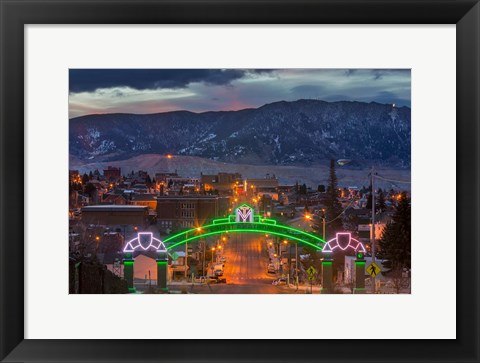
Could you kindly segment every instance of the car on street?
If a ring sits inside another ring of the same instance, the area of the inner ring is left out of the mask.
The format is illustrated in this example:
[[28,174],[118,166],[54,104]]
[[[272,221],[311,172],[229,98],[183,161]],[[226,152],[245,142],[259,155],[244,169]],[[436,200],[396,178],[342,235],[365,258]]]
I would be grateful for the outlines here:
[[271,274],[274,273],[272,274],[276,273],[275,266],[273,264],[269,264],[267,268],[267,273]]
[[275,280],[272,282],[272,285],[276,286],[279,285],[285,285],[287,284],[287,280],[284,278],[280,278]]
[[223,276],[223,270],[217,269],[219,270],[215,270],[214,272],[216,277],[217,276]]

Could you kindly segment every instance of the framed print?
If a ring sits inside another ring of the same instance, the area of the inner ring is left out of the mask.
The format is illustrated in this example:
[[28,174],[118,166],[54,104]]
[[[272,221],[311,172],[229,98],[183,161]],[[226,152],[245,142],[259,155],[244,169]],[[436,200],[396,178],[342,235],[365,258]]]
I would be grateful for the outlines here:
[[477,1],[283,2],[54,1],[2,1],[1,82],[1,310],[0,359],[4,361],[365,361],[387,361],[478,362],[478,212],[479,66],[480,6]]

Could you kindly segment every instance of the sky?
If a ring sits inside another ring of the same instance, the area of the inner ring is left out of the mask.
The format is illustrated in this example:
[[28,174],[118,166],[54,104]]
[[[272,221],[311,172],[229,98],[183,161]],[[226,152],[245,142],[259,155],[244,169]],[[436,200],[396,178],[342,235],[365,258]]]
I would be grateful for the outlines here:
[[195,112],[236,110],[259,107],[265,104],[280,101],[292,101],[300,99],[318,99],[326,101],[351,101],[374,102],[411,107],[411,71],[407,69],[69,69],[69,118],[91,114],[114,113],[127,113],[144,114],[183,110]]

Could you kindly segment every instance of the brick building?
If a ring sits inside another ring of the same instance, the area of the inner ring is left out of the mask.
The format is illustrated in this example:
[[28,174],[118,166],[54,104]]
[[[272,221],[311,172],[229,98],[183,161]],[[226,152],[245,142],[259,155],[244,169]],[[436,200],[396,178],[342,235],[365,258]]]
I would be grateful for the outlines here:
[[200,196],[161,196],[157,198],[157,224],[162,232],[169,232],[189,227],[200,226],[217,217],[222,217],[228,215],[229,201],[229,197],[207,196]]
[[109,181],[115,181],[120,179],[121,177],[121,168],[119,168],[111,166],[107,166],[107,167],[108,168],[103,170],[105,179]]
[[82,208],[82,214],[81,221],[86,224],[105,225],[134,225],[139,227],[146,227],[149,223],[149,212],[147,206],[119,205],[94,205],[92,206],[87,206]]
[[240,184],[243,182],[242,179],[241,174],[237,173],[219,173],[215,175],[209,175],[201,174],[200,182],[202,187],[205,191],[217,190],[221,192],[230,191],[234,189],[236,184]]

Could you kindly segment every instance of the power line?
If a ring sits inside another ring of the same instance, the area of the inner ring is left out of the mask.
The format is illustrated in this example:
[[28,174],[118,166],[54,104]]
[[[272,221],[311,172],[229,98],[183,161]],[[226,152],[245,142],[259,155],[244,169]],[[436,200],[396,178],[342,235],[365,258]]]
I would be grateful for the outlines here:
[[391,182],[396,183],[411,184],[411,181],[404,181],[392,179],[383,177],[377,174],[376,173],[375,177],[383,180]]
[[[341,213],[333,219],[327,222],[326,220],[325,223],[326,224],[327,224],[331,223],[341,217],[345,212],[353,203],[353,202],[357,201],[356,199],[352,199],[352,200],[347,206],[345,209],[343,209]],[[368,179],[367,177],[364,181],[368,182],[369,177]],[[361,198],[357,199],[360,200]],[[363,182],[362,184],[364,184]]]

